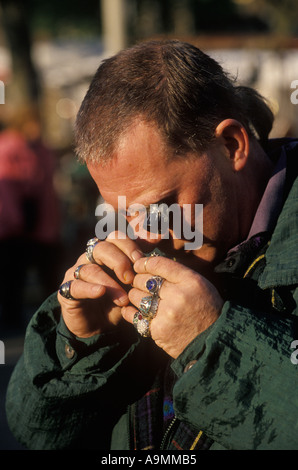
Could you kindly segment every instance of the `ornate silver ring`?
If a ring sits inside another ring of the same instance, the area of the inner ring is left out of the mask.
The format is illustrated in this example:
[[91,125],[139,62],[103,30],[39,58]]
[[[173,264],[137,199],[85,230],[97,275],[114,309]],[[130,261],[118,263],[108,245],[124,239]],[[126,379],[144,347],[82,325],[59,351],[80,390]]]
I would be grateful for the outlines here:
[[73,281],[68,281],[64,283],[59,287],[59,291],[60,295],[67,299],[74,300],[76,300],[71,294],[70,292],[71,284]]
[[159,297],[155,296],[147,296],[142,298],[139,306],[139,310],[145,318],[149,319],[153,319],[155,316],[157,312],[159,301]]
[[99,238],[95,237],[87,241],[86,254],[87,260],[91,263],[96,264],[96,262],[94,258],[93,257],[93,251],[95,247],[99,242]]
[[141,312],[136,312],[133,319],[133,324],[139,334],[144,337],[150,337],[150,322],[148,319],[144,318]]
[[80,279],[79,272],[80,274],[80,269],[85,265],[83,264],[81,265],[80,265],[75,269],[74,274],[74,278],[76,279]]

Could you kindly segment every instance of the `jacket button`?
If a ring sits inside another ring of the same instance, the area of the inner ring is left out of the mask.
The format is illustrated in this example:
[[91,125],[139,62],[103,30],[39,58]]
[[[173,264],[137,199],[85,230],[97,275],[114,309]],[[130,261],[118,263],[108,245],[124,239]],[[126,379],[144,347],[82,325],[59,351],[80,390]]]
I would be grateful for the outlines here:
[[190,370],[194,365],[197,361],[198,360],[193,360],[191,361],[186,365],[184,369],[184,373]]
[[65,345],[65,354],[68,359],[72,359],[75,353],[75,351],[70,345],[66,344]]
[[235,258],[230,258],[227,262],[227,266],[231,268],[235,263],[236,259],[235,261]]

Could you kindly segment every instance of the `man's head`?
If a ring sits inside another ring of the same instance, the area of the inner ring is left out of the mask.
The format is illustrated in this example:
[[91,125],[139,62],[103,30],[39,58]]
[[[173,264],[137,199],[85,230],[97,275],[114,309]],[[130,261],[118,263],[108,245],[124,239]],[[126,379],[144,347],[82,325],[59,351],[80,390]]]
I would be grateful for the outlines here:
[[[125,196],[129,205],[136,203],[146,205],[158,203],[185,205],[203,204],[204,232],[203,247],[190,255],[201,259],[202,263],[214,262],[224,254],[227,249],[243,239],[248,231],[267,178],[269,165],[259,143],[266,140],[272,125],[272,114],[258,94],[252,90],[234,86],[215,61],[193,46],[175,41],[145,43],[122,52],[103,63],[99,68],[92,82],[78,114],[76,132],[78,155],[85,161],[104,199],[116,209],[118,196]],[[184,240],[174,240],[159,241],[165,251],[176,250],[183,253]],[[153,246],[157,240],[147,240]]]
[[266,140],[271,129],[273,118],[271,112],[262,99],[254,90],[244,87],[235,86],[219,64],[197,48],[189,44],[170,40],[146,42],[126,50],[104,61],[97,70],[78,114],[76,129],[77,153],[83,161],[102,162],[109,159],[120,135],[125,132],[135,118],[139,117],[148,122],[153,122],[157,127],[172,157],[184,155],[190,152],[200,153],[206,150],[213,139],[216,126],[225,118],[233,118],[240,121],[250,135],[254,134],[262,141]]

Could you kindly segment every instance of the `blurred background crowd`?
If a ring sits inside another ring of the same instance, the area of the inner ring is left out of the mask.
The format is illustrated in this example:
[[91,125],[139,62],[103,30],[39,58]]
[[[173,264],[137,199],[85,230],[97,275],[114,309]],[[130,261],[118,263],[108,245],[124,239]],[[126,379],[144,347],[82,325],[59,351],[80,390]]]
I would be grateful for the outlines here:
[[241,83],[256,87],[269,101],[276,116],[272,137],[298,135],[298,108],[291,100],[293,81],[298,80],[298,2],[293,0],[90,0],[83,2],[77,0],[0,0],[0,79],[3,83],[4,101],[0,106],[0,253],[2,265],[0,271],[0,340],[9,328],[22,330],[36,308],[61,282],[66,267],[72,265],[80,253],[84,251],[86,240],[95,235],[95,210],[98,200],[97,190],[85,167],[77,162],[73,142],[73,127],[76,114],[91,78],[102,59],[133,43],[151,38],[170,37],[193,43],[217,59]]

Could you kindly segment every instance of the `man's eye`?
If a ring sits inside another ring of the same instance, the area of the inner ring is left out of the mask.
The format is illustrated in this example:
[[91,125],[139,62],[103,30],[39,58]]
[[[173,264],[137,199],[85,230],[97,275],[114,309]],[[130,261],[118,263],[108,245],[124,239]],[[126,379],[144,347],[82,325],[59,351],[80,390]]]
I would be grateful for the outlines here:
[[156,205],[152,204],[148,210],[144,222],[143,227],[146,231],[150,231],[152,233],[161,234],[165,234],[169,228],[169,217],[168,208],[166,204]]

